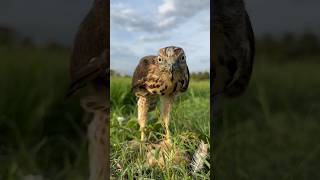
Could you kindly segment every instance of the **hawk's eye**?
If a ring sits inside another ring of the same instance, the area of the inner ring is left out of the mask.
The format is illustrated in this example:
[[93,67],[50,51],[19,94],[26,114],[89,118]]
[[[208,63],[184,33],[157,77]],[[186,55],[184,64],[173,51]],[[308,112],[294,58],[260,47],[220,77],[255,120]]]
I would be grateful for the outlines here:
[[181,59],[183,62],[185,60],[185,56],[182,56]]
[[162,62],[162,58],[160,57],[158,57],[158,62]]

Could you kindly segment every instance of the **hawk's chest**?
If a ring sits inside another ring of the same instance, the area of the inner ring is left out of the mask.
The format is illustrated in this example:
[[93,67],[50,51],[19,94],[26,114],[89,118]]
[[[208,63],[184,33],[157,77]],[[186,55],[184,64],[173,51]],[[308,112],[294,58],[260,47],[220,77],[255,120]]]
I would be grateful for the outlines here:
[[147,77],[146,86],[147,91],[152,94],[163,95],[169,95],[175,93],[175,92],[177,88],[177,84],[176,80],[175,75],[170,72],[161,72],[163,73],[155,74],[151,74]]

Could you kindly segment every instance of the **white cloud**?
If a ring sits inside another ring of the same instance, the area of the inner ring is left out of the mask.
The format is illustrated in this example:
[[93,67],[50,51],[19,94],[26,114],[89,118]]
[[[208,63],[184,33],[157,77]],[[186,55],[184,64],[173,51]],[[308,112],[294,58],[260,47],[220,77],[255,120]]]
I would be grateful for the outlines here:
[[114,4],[116,3],[111,3],[111,26],[125,27],[127,31],[143,31],[152,33],[155,32],[160,32],[169,31],[179,26],[187,21],[191,18],[204,10],[209,11],[210,0],[187,1],[183,0],[164,0],[163,3],[158,6],[157,10],[152,14],[143,14],[139,13],[135,10],[127,5],[120,3]]
[[127,7],[123,4],[112,4],[111,7],[111,14],[110,12],[111,20],[111,27],[113,26],[117,27],[124,28],[128,31],[155,31],[156,29],[154,23],[138,13],[138,12],[133,9],[129,7]]
[[193,0],[189,1],[183,0],[164,0],[164,2],[163,4],[159,6],[158,11],[160,15],[164,17],[175,16],[183,18],[183,17],[186,18],[191,17],[200,12],[203,10],[209,10],[210,4],[210,0]]
[[115,3],[111,3],[111,68],[126,74],[132,74],[140,58],[147,55],[157,54],[160,48],[172,45],[182,47],[185,51],[190,72],[209,70],[210,48],[209,36],[210,12],[209,0],[186,1],[180,0],[169,0],[157,1],[141,0],[119,1],[127,4],[118,4],[119,0],[114,0]]
[[166,0],[163,4],[158,7],[158,12],[161,14],[165,14],[169,13],[173,11],[175,11],[175,6],[173,2],[174,1],[168,0]]

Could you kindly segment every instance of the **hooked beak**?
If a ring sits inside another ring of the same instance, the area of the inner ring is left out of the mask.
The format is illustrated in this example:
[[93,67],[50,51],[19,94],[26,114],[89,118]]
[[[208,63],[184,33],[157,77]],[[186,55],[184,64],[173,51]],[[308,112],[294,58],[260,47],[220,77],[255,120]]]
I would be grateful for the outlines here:
[[178,61],[174,61],[171,65],[171,72],[172,72],[176,71],[179,67]]

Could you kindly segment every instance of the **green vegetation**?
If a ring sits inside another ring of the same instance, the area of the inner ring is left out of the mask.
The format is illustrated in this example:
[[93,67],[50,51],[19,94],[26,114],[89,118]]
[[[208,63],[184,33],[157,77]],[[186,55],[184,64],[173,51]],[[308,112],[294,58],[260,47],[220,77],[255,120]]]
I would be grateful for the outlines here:
[[[144,153],[132,149],[128,144],[129,141],[134,140],[138,141],[140,138],[140,133],[137,118],[137,111],[135,98],[130,90],[131,84],[131,79],[123,77],[111,77],[111,84],[111,152],[112,173],[114,177],[128,178],[136,176],[148,178],[163,179],[191,179],[190,172],[187,165],[175,165],[168,162],[164,169],[157,168],[151,169],[146,166],[146,157]],[[209,80],[197,81],[191,80],[189,90],[177,98],[174,105],[171,117],[170,125],[173,141],[177,149],[187,152],[192,157],[202,139],[205,143],[209,143],[209,102]],[[148,129],[149,141],[157,142],[162,140],[163,129],[161,125],[159,106],[158,106],[155,112],[149,113]],[[207,168],[195,175],[195,177],[209,179],[209,165],[207,160]]]
[[78,180],[87,179],[88,166],[87,157],[86,127],[82,119],[82,111],[79,105],[79,100],[76,96],[66,101],[64,97],[68,82],[68,77],[69,55],[67,50],[59,50],[43,48],[23,47],[19,47],[11,48],[0,46],[1,61],[0,70],[0,161],[0,179],[5,180],[11,180],[22,179],[23,176],[31,174],[58,179]]
[[[213,147],[214,155],[213,174],[220,179],[320,179],[319,169],[320,149],[319,139],[320,135],[320,113],[319,109],[320,105],[320,49],[319,42],[316,37],[310,35],[298,36],[288,36],[279,40],[268,37],[264,40],[258,41],[257,48],[257,56],[252,76],[252,80],[248,89],[242,97],[225,101],[224,118],[222,124],[218,126],[219,132],[218,147]],[[308,48],[312,44],[314,45],[312,49]]]
[[[83,120],[83,114],[79,102],[79,95],[66,100],[64,98],[68,83],[69,53],[67,49],[28,47],[10,47],[0,46],[1,61],[0,72],[0,133],[0,180],[19,179],[29,174],[38,175],[52,179],[72,179],[76,180],[87,179],[88,175],[88,164],[86,132],[86,124]],[[176,107],[173,116],[178,116],[182,119],[186,117],[192,118],[185,121],[172,121],[171,128],[179,127],[175,132],[174,137],[182,132],[182,128],[186,127],[185,131],[191,128],[191,122],[195,128],[191,131],[196,133],[194,139],[208,139],[209,121],[209,98],[209,86],[208,82],[194,84],[195,89],[178,99],[181,105]],[[134,105],[134,99],[128,88],[128,80],[124,79],[123,88],[119,87],[118,91],[112,91],[112,97],[120,97],[112,99],[112,105],[114,111],[113,116],[117,114],[128,118],[131,113],[132,132],[123,133],[123,137],[119,136],[113,136],[112,143],[118,138],[119,142],[128,138],[128,135],[137,137],[137,124]],[[203,109],[195,114],[189,111],[182,110],[183,107],[191,108],[190,100],[195,105],[194,109]],[[161,129],[158,123],[148,123],[155,128],[151,130],[158,133]],[[195,96],[195,98],[185,101],[186,96]],[[198,142],[194,142],[190,147],[196,148]],[[207,124],[200,124],[203,120]],[[193,133],[185,136],[191,137]],[[175,114],[183,111],[183,114]],[[193,123],[192,119],[199,123]],[[112,85],[112,89],[117,87]],[[198,176],[206,175],[203,173]]]
[[[282,38],[267,36],[257,41],[257,56],[251,83],[247,91],[242,97],[226,101],[224,120],[220,128],[219,147],[210,147],[214,154],[214,164],[210,165],[213,174],[220,179],[320,179],[319,172],[320,147],[318,137],[320,137],[320,82],[319,64],[320,53],[319,39],[309,34],[301,36],[288,34]],[[69,50],[61,47],[49,46],[42,48],[36,47],[26,40],[24,45],[16,44],[9,39],[0,40],[0,180],[15,180],[29,174],[40,175],[52,179],[85,180],[88,176],[87,144],[86,135],[86,124],[83,119],[78,96],[65,100],[64,95],[68,84]],[[129,85],[131,80],[124,78],[112,79],[111,150],[112,170],[115,176],[123,176],[138,175],[160,177],[185,177],[187,171],[183,167],[169,166],[164,171],[157,169],[152,171],[142,166],[143,160],[134,153],[130,154],[122,143],[139,137],[138,125],[136,117],[135,99],[130,92]],[[198,144],[199,138],[207,141],[209,128],[207,122],[200,122],[208,117],[208,82],[195,80],[191,84],[190,89],[177,100],[174,106],[173,118],[170,125],[174,140],[181,149],[188,150],[192,153]],[[158,110],[151,114],[148,126],[150,138],[159,139],[163,130],[156,118],[160,114]],[[189,147],[182,144],[180,140],[187,137],[190,142]],[[116,164],[120,162],[128,166],[122,167],[124,171],[120,172]],[[207,170],[203,170],[198,176],[207,176]],[[122,122],[118,117],[125,117]]]

